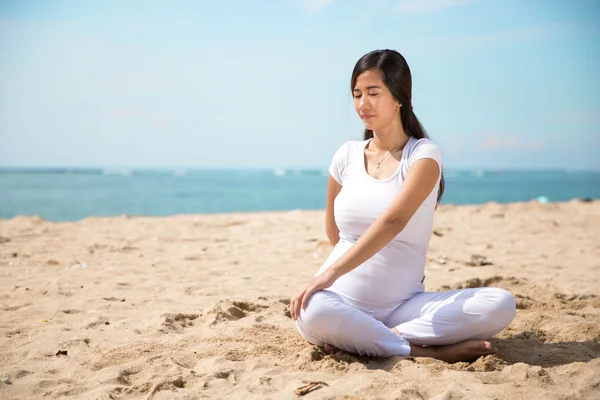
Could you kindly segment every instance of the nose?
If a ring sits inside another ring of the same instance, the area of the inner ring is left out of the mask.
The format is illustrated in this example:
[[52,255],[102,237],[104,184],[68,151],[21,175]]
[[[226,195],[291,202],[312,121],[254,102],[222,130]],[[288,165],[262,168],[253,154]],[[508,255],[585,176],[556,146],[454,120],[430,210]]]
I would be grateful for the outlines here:
[[368,110],[370,106],[370,105],[366,96],[362,95],[359,101],[358,108],[358,110],[362,112]]

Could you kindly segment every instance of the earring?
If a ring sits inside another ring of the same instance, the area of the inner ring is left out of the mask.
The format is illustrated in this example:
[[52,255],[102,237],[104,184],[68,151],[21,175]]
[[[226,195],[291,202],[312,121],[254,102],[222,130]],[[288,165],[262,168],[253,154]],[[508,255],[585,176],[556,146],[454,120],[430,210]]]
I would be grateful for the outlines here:
[[398,107],[402,107],[402,104],[398,103],[397,104]]

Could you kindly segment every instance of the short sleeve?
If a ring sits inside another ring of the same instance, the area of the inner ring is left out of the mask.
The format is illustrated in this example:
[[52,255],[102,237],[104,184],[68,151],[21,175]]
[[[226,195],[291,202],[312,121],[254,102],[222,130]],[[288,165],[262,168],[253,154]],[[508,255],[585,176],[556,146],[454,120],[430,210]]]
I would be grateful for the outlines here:
[[348,141],[341,146],[337,150],[334,155],[329,167],[329,172],[334,179],[341,185],[343,184],[343,177],[347,163],[348,145]]
[[420,139],[416,144],[414,149],[412,153],[409,158],[409,167],[418,160],[428,158],[435,160],[438,164],[441,172],[442,168],[442,152],[440,148],[432,141],[428,139]]

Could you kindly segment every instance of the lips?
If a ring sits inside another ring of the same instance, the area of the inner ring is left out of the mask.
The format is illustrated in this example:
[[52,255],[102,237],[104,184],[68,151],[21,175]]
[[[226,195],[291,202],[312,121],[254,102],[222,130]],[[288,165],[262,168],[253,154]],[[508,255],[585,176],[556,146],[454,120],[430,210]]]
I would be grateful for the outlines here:
[[373,117],[373,115],[368,114],[365,114],[361,115],[361,118],[365,120],[369,119]]

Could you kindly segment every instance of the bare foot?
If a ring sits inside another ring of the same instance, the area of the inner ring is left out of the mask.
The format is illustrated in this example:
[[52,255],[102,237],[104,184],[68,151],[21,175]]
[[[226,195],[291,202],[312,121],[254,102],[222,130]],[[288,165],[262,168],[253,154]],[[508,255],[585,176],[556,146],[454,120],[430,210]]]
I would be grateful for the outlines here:
[[411,344],[411,355],[415,357],[432,357],[449,363],[453,363],[463,361],[472,361],[482,356],[492,354],[498,354],[498,350],[492,346],[490,342],[478,340],[467,340],[452,345],[438,346],[430,346],[426,347],[416,346]]
[[323,355],[330,355],[334,354],[338,355],[343,353],[341,350],[331,345],[327,344],[326,344],[321,348],[322,347],[317,347],[318,351]]
[[331,345],[327,344],[325,344],[324,347],[324,353],[327,354],[334,354],[340,351],[339,349]]

